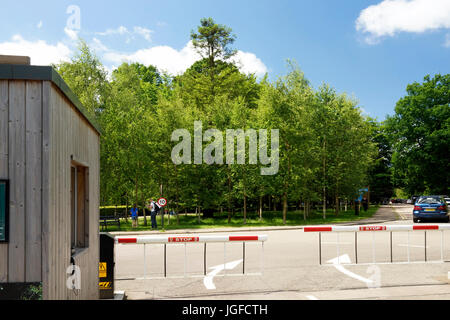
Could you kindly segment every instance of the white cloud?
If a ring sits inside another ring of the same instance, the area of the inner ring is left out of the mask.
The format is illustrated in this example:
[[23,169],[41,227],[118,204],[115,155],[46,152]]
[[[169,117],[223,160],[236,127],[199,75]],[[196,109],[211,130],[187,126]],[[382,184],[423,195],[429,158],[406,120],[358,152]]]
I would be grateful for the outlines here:
[[269,71],[264,64],[255,54],[246,52],[238,51],[235,57],[232,58],[232,60],[239,68],[242,73],[249,74],[254,73],[258,76],[262,76]]
[[98,39],[94,37],[91,44],[90,45],[93,50],[97,52],[102,52],[109,51],[109,49]]
[[[194,48],[191,41],[182,49],[180,51],[168,46],[158,46],[146,49],[142,49],[130,54],[120,53],[111,51],[104,54],[104,59],[112,63],[117,64],[124,62],[138,62],[147,65],[154,65],[160,70],[173,75],[178,75],[182,73],[192,65],[192,64],[201,59],[201,57]],[[233,61],[239,66],[241,71],[247,74],[254,73],[258,76],[262,76],[267,72],[267,68],[264,64],[255,54],[239,51]]]
[[365,39],[367,43],[372,44],[378,43],[383,37],[392,36],[400,32],[421,33],[432,30],[442,29],[446,29],[450,28],[450,0],[385,0],[378,4],[370,6],[362,11],[356,22],[356,30],[369,35]]
[[43,25],[43,21],[42,20],[38,22],[40,23],[37,24],[37,28],[40,29],[41,29]]
[[151,40],[151,35],[153,31],[150,30],[142,27],[134,27],[134,33],[141,35],[144,39],[150,42]]
[[104,32],[98,32],[95,34],[102,36],[116,35],[115,34],[123,35],[129,32],[127,28],[123,26],[121,26],[116,29],[108,29]]
[[11,55],[18,55],[29,56],[31,59],[31,64],[36,65],[49,65],[52,63],[58,63],[62,61],[70,61],[71,51],[64,43],[59,42],[55,45],[49,44],[45,41],[41,40],[34,41],[28,41],[24,39],[19,35],[14,35],[10,41],[0,43],[0,54]]
[[[202,57],[197,53],[190,40],[182,50],[177,50],[169,46],[158,46],[141,49],[131,53],[125,53],[113,50],[105,45],[98,38],[94,37],[90,42],[90,46],[104,62],[105,67],[110,71],[123,62],[137,62],[147,65],[154,65],[160,70],[173,75],[178,75],[184,72],[197,61]],[[37,65],[47,65],[64,61],[69,61],[72,54],[71,43],[66,44],[62,42],[55,44],[50,44],[43,40],[32,41],[24,40],[21,35],[16,35],[9,41],[0,43],[0,54],[13,55],[23,55],[30,56],[32,64]],[[268,71],[266,66],[255,54],[248,52],[238,51],[236,56],[232,60],[239,68],[244,73],[249,74],[253,73],[258,76],[262,76]],[[73,40],[77,38],[78,32],[65,27],[64,32]],[[116,31],[121,32],[118,28]]]
[[175,75],[182,73],[193,64],[193,63],[201,58],[195,51],[190,42],[182,50],[178,51],[168,46],[158,46],[146,49],[141,49],[133,53],[128,54],[113,52],[106,53],[104,56],[105,60],[118,64],[125,62],[138,62],[147,65],[153,65],[157,67],[161,70],[169,73]]
[[77,40],[78,38],[78,31],[65,27],[64,30],[65,34],[73,41]]
[[136,26],[131,30],[123,26],[119,26],[118,28],[114,29],[107,29],[107,30],[103,32],[99,32],[95,33],[96,35],[103,36],[119,35],[123,36],[127,36],[127,43],[131,40],[135,39],[136,35],[138,35],[142,37],[146,40],[150,42],[151,40],[151,35],[153,31],[144,27]]

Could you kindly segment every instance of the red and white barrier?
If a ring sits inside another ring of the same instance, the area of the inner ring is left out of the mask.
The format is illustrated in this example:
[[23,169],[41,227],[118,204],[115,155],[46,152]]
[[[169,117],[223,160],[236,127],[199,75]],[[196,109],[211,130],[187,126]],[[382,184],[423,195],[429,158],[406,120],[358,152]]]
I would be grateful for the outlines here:
[[226,264],[226,243],[242,243],[243,247],[243,258],[242,262],[243,266],[243,274],[245,274],[245,244],[248,242],[256,242],[261,243],[261,275],[264,271],[264,244],[268,239],[268,235],[255,235],[251,236],[245,235],[238,235],[234,236],[226,235],[210,236],[212,235],[194,236],[176,236],[171,235],[167,236],[153,236],[115,237],[115,244],[126,245],[134,245],[139,244],[143,245],[144,273],[144,279],[146,279],[146,245],[153,245],[164,244],[164,277],[167,278],[167,264],[166,249],[167,245],[176,244],[184,244],[184,275],[187,276],[187,244],[204,243],[204,275],[206,276],[207,272],[206,249],[207,243],[223,243],[224,247],[224,267]]
[[244,236],[216,236],[207,235],[203,236],[148,236],[126,237],[115,237],[115,244],[165,244],[188,243],[215,243],[238,242],[264,242],[268,240],[268,235]]
[[424,231],[424,260],[427,261],[427,231],[441,231],[441,261],[444,261],[444,230],[450,230],[450,224],[436,224],[432,225],[428,224],[429,225],[389,225],[345,226],[324,226],[304,227],[304,233],[318,233],[319,239],[319,264],[322,264],[322,233],[335,233],[337,241],[337,250],[338,258],[340,255],[340,244],[339,237],[340,233],[355,233],[355,256],[356,264],[358,264],[358,233],[370,232],[373,234],[372,247],[373,263],[375,263],[375,232],[390,232],[390,256],[391,264],[393,261],[393,251],[392,236],[393,232],[407,232],[408,237],[407,240],[407,250],[408,264],[410,261],[410,233],[414,231]]
[[305,227],[303,232],[365,232],[386,231],[390,232],[395,231],[415,231],[438,230],[450,230],[450,224],[438,224],[436,225],[389,225],[367,226],[340,226],[318,227]]

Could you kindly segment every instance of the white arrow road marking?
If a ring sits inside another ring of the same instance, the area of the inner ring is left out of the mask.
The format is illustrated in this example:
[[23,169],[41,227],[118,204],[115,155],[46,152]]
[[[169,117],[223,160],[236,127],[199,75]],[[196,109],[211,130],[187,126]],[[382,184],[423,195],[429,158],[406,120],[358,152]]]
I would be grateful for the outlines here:
[[232,270],[238,266],[239,264],[243,262],[243,259],[232,262],[226,263],[225,265],[223,264],[213,267],[209,269],[214,270],[206,275],[203,282],[207,290],[215,290],[216,288],[213,282],[213,278],[225,269],[228,270]]
[[339,271],[347,275],[348,276],[361,281],[367,284],[372,284],[373,280],[368,279],[358,275],[344,268],[345,267],[341,264],[348,264],[352,263],[350,257],[346,254],[328,261],[328,263],[332,263],[335,268]]

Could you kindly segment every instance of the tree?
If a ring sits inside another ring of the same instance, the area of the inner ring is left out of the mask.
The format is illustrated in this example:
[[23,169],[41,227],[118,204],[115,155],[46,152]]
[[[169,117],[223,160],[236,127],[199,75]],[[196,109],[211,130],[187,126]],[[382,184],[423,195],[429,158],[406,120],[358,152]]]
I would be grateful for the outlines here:
[[442,194],[449,194],[450,180],[450,164],[448,154],[448,147],[450,143],[450,74],[444,75],[437,74],[434,78],[426,76],[422,84],[416,82],[407,86],[407,95],[398,101],[395,110],[395,115],[387,118],[386,125],[394,151],[392,159],[394,170],[394,182],[397,187],[402,187],[410,195],[423,193]]
[[211,18],[202,18],[200,24],[200,25],[197,29],[198,34],[191,30],[191,38],[193,46],[202,57],[207,59],[211,70],[215,68],[216,61],[220,59],[226,61],[234,55],[237,52],[229,47],[236,41],[236,36],[232,33],[232,29],[226,26],[218,24]]
[[96,118],[101,117],[101,112],[106,106],[106,99],[108,96],[109,84],[107,80],[107,72],[100,61],[90,49],[84,40],[80,39],[78,45],[78,53],[72,58],[70,62],[64,62],[55,66],[55,68],[79,99],[90,115]]
[[372,128],[372,142],[376,144],[378,151],[375,160],[368,173],[370,190],[370,197],[371,201],[380,203],[384,199],[391,198],[394,193],[392,178],[392,148],[387,134],[385,125],[374,120],[370,120],[370,124]]
[[280,132],[280,144],[279,173],[273,178],[275,194],[281,196],[283,205],[283,223],[286,224],[286,220],[288,208],[288,199],[292,192],[294,177],[299,174],[303,167],[302,158],[298,156],[299,152],[303,152],[308,143],[305,133],[307,124],[305,121],[308,107],[311,103],[313,95],[309,83],[304,76],[303,72],[294,64],[289,62],[291,72],[285,77],[278,80],[275,85],[266,85],[261,96],[260,107],[259,112],[262,118],[260,124],[262,128],[269,129],[278,129]]

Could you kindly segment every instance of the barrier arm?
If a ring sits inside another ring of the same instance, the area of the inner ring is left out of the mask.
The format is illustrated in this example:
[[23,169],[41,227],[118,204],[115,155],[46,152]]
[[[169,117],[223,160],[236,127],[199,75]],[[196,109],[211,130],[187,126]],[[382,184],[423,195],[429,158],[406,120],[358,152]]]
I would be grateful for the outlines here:
[[[335,232],[337,233],[337,246],[338,258],[339,256],[339,233],[350,232],[355,233],[355,256],[356,264],[358,264],[358,232],[372,232],[375,236],[375,232],[390,232],[390,251],[391,263],[393,263],[393,259],[392,232],[408,232],[407,254],[408,258],[408,262],[410,262],[410,232],[419,231],[424,231],[425,255],[425,263],[427,260],[427,231],[432,230],[437,231],[441,231],[441,261],[444,261],[444,255],[443,248],[444,244],[443,235],[444,230],[450,230],[450,224],[439,224],[435,225],[384,225],[362,226],[326,226],[304,227],[304,233],[319,233],[319,264],[322,265],[322,233]],[[372,243],[373,255],[373,263],[375,263],[375,240],[373,235]]]
[[204,243],[204,275],[206,275],[207,269],[207,243],[224,243],[224,270],[226,263],[226,244],[228,243],[243,242],[243,273],[245,276],[245,255],[246,251],[245,244],[248,242],[261,242],[261,270],[263,275],[264,269],[264,244],[268,239],[268,235],[257,235],[253,236],[241,235],[236,236],[224,235],[206,235],[204,236],[141,236],[119,237],[115,237],[115,243],[122,245],[131,245],[142,244],[144,249],[143,259],[144,257],[144,280],[146,277],[146,245],[151,245],[164,244],[164,277],[167,278],[167,245],[174,244],[184,244],[185,248],[184,261],[184,275],[186,278],[187,270],[186,272],[187,260],[187,243]]

